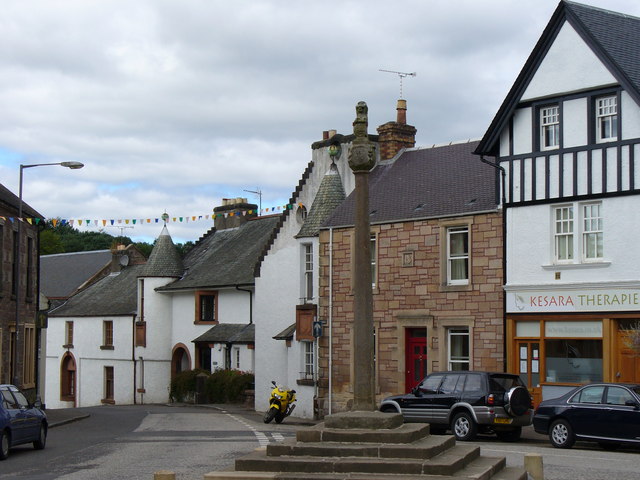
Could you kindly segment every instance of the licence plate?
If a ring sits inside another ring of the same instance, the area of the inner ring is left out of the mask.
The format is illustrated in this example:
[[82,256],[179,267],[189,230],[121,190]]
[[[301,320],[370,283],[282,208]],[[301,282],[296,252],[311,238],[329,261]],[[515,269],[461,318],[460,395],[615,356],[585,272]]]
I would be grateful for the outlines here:
[[494,421],[494,423],[499,424],[511,424],[513,420],[509,418],[495,418]]

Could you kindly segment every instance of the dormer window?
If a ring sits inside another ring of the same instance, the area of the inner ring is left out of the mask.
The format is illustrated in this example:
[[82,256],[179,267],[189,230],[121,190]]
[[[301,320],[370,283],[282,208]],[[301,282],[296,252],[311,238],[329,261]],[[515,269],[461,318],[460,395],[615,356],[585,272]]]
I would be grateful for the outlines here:
[[557,149],[560,144],[559,140],[560,134],[560,113],[558,105],[553,105],[540,108],[540,144],[541,150]]
[[618,140],[618,121],[617,100],[617,96],[613,95],[596,99],[595,114],[596,112],[596,140],[598,143]]

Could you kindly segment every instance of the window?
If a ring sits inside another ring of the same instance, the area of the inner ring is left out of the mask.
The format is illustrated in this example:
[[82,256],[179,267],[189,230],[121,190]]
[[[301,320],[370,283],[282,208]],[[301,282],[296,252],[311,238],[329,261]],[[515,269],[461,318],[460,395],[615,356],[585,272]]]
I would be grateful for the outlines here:
[[431,375],[426,378],[418,387],[421,392],[425,394],[433,394],[437,393],[440,384],[444,376],[444,375],[440,374],[435,375]]
[[375,235],[372,235],[370,241],[371,265],[371,271],[372,287],[374,290],[377,286],[377,239]]
[[587,387],[580,391],[578,394],[571,398],[570,403],[582,403],[601,404],[602,402],[603,393],[605,388],[604,386],[594,386],[590,387]]
[[572,261],[574,257],[573,250],[573,206],[563,206],[555,209],[555,229],[554,233],[555,237],[555,257],[556,261],[561,262]]
[[587,204],[582,206],[583,218],[583,254],[584,260],[603,259],[603,222],[601,214],[601,203],[595,204]]
[[302,342],[303,352],[303,359],[304,363],[303,378],[308,379],[313,379],[314,377],[315,364],[314,357],[314,343],[306,341]]
[[105,403],[114,403],[114,367],[110,366],[104,366],[104,396],[102,402]]
[[635,398],[632,395],[627,389],[622,387],[616,386],[609,386],[607,390],[606,403],[613,405],[624,405],[628,402],[636,402]]
[[106,349],[113,349],[113,321],[109,320],[105,320],[103,323],[103,344],[101,348]]
[[[604,239],[602,205],[599,201],[594,203],[579,203],[554,207],[554,263],[574,263],[576,258],[583,262],[593,262],[602,261],[604,257]],[[580,221],[576,222],[574,211],[580,212]],[[575,230],[581,227],[579,231]]]
[[69,354],[64,355],[61,365],[61,400],[66,401],[75,401],[76,376],[76,365],[73,356]]
[[26,285],[26,297],[29,298],[33,297],[34,287],[33,276],[34,244],[34,239],[31,237],[27,237],[27,252]]
[[603,381],[603,370],[602,339],[545,339],[545,351],[546,357],[545,361],[547,382],[572,383],[585,383]]
[[303,278],[304,276],[303,285],[303,303],[312,300],[314,298],[313,289],[313,244],[303,244]]
[[604,142],[616,140],[618,136],[617,96],[613,95],[596,99],[595,111],[596,117],[596,142]]
[[209,292],[203,291],[201,292],[197,292],[196,297],[196,323],[217,323],[217,292]]
[[469,230],[466,225],[461,227],[451,227],[447,229],[447,284],[452,285],[467,285],[469,282]]
[[36,351],[36,330],[34,325],[25,325],[24,332],[24,346],[23,369],[23,387],[28,388],[35,386],[35,377]]
[[448,330],[448,369],[454,371],[469,371],[470,363],[469,330],[466,328],[452,328]]
[[72,348],[73,346],[74,322],[72,321],[66,321],[65,324],[65,343],[62,348]]
[[560,120],[559,106],[557,105],[540,108],[540,146],[541,150],[546,150],[559,148]]
[[13,253],[12,276],[12,284],[11,289],[12,295],[16,295],[17,290],[18,274],[17,270],[18,266],[18,232],[13,230]]
[[240,350],[241,349],[237,348],[235,350],[235,367],[238,371],[240,368]]

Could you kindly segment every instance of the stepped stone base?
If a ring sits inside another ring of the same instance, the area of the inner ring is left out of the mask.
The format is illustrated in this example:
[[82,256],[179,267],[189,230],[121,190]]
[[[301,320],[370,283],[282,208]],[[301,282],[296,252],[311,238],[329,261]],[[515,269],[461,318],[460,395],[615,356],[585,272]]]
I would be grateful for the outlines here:
[[505,458],[480,457],[480,447],[456,443],[453,436],[431,436],[428,424],[402,423],[402,415],[376,412],[347,412],[327,417],[324,423],[296,432],[296,439],[269,445],[236,460],[234,471],[209,473],[204,476],[205,480],[269,479],[288,480],[461,480],[527,480],[527,473],[521,468],[507,468]]

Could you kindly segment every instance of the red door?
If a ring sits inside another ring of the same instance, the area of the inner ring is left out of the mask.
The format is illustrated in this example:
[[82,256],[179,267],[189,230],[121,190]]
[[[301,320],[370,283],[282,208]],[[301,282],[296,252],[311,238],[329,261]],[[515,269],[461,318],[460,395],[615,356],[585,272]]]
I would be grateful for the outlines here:
[[406,355],[405,361],[406,369],[406,390],[407,392],[419,384],[419,383],[427,374],[427,333],[426,328],[406,328],[406,345],[405,349]]

